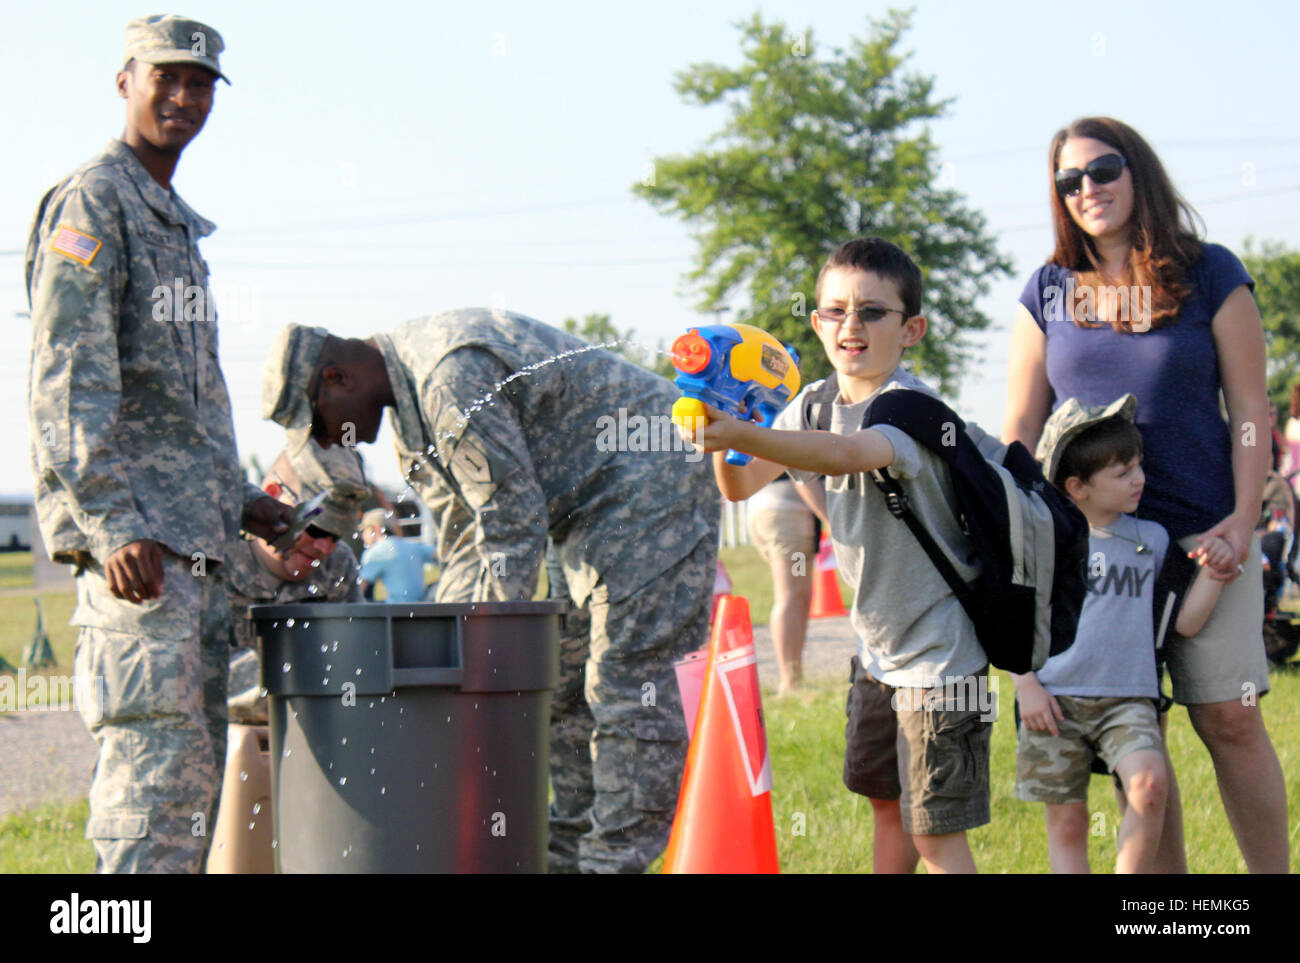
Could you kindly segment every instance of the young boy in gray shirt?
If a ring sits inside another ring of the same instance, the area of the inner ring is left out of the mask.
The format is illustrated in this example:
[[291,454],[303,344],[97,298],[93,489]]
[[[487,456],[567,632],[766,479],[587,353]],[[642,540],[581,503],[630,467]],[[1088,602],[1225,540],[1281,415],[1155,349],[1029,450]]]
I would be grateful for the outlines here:
[[[1133,421],[1137,401],[1130,393],[1108,406],[1084,406],[1075,399],[1066,400],[1046,422],[1038,450],[1045,476],[1067,494],[1088,519],[1091,530],[1086,594],[1074,643],[1035,672],[1014,677],[1021,718],[1017,758],[1017,796],[1023,800],[1045,802],[1050,864],[1054,873],[1089,873],[1087,792],[1093,760],[1099,757],[1121,782],[1127,804],[1118,835],[1117,873],[1155,872],[1170,776],[1157,714],[1159,695],[1156,650],[1172,620],[1179,635],[1193,636],[1209,617],[1224,583],[1214,580],[1203,566],[1178,608],[1169,536],[1161,524],[1133,517],[1144,487],[1141,434]],[[1222,539],[1212,538],[1191,554],[1206,564],[1231,564],[1232,548]]]
[[[962,606],[908,528],[892,516],[869,475],[884,468],[904,481],[913,510],[967,582],[979,574],[954,511],[954,494],[946,465],[905,433],[889,425],[861,428],[865,408],[882,392],[903,388],[934,393],[900,366],[903,350],[922,339],[928,326],[921,310],[921,273],[898,247],[875,237],[849,241],[833,253],[819,274],[811,323],[836,371],[839,394],[833,405],[829,431],[816,431],[805,420],[803,400],[822,383],[807,386],[767,429],[707,407],[708,423],[683,428],[684,436],[714,454],[715,477],[725,498],[743,500],[788,469],[799,482],[826,475],[827,510],[840,571],[855,589],[851,620],[861,640],[860,659],[868,685],[854,688],[854,714],[872,721],[863,728],[883,736],[869,747],[872,771],[855,790],[876,798],[899,798],[902,826],[930,872],[975,872],[965,833],[989,820],[988,756],[990,724],[981,701],[933,699],[936,688],[963,693],[983,690],[987,660]],[[756,456],[745,467],[725,464],[726,448]],[[851,740],[845,771],[855,768],[857,748]]]

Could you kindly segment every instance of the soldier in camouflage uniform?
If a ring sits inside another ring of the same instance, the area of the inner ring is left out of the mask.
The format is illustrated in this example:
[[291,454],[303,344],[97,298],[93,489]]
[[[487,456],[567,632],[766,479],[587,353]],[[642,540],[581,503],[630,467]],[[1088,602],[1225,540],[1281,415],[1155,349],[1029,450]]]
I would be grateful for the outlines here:
[[127,105],[124,135],[43,197],[29,239],[25,266],[33,327],[29,383],[29,426],[38,518],[52,558],[77,565],[76,673],[99,682],[99,698],[80,707],[99,746],[87,827],[102,872],[195,872],[201,867],[224,767],[229,616],[219,565],[241,525],[266,538],[286,530],[292,512],[244,481],[238,462],[228,392],[218,363],[216,322],[198,239],[215,230],[169,187],[180,153],[203,126],[212,104],[222,40],[204,24],[169,16],[134,20],[127,26],[126,65],[116,79]]
[[323,444],[374,440],[386,405],[394,409],[398,448],[407,455],[408,478],[441,520],[439,602],[531,599],[550,537],[555,553],[553,592],[566,591],[575,607],[564,626],[562,676],[553,709],[551,859],[552,871],[642,872],[666,845],[685,755],[685,728],[672,661],[706,642],[717,547],[718,501],[708,465],[696,451],[682,449],[666,419],[677,394],[669,382],[545,324],[520,316],[474,308],[415,320],[365,341],[333,339],[324,329],[290,326],[277,338],[268,361],[263,414],[294,431],[312,431]]
[[248,609],[251,605],[361,601],[358,561],[346,542],[357,525],[359,507],[369,493],[357,451],[341,447],[322,449],[312,440],[300,450],[282,452],[263,480],[263,489],[291,505],[308,500],[324,489],[329,491],[321,512],[286,553],[278,553],[263,540],[240,541],[230,548],[221,570],[231,605],[232,637],[228,698],[231,722],[249,725],[267,725],[267,705],[262,684],[258,643]]

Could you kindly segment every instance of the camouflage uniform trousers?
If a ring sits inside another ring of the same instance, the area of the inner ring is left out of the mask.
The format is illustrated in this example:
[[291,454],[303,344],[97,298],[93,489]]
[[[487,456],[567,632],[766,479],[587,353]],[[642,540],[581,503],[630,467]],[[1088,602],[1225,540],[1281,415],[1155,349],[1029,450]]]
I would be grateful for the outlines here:
[[[573,608],[565,618],[561,636],[560,681],[552,704],[550,760],[554,799],[550,811],[549,872],[641,873],[662,853],[668,841],[686,755],[686,730],[673,662],[706,644],[716,563],[716,537],[702,539],[687,557],[631,597],[610,603],[603,585],[598,585],[584,608]],[[548,566],[552,595],[564,594],[554,565]]]
[[90,814],[85,835],[94,842],[98,873],[194,873],[200,871],[209,842],[209,828],[217,808],[225,762],[227,722],[226,689],[230,643],[229,605],[221,580],[209,562],[206,575],[195,575],[190,560],[164,553],[162,597],[136,605],[114,597],[99,566],[84,571],[78,579],[78,606],[71,623],[81,626],[74,659],[78,679],[97,680],[103,706],[82,704],[81,713],[100,748],[89,798]]
[[1028,730],[1021,719],[1018,737],[1016,794],[1023,801],[1062,804],[1086,802],[1093,758],[1100,757],[1112,773],[1123,758],[1133,752],[1145,750],[1164,755],[1164,746],[1154,700],[1137,697],[1076,697],[1057,695],[1056,699],[1065,718],[1057,723],[1059,734]]

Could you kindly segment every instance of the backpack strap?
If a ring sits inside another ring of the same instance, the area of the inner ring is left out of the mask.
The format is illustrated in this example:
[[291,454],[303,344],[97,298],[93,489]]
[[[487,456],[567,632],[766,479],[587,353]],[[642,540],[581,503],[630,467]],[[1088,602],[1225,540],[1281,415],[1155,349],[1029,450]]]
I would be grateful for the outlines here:
[[[879,424],[888,424],[899,429],[950,463],[955,460],[959,437],[965,430],[964,422],[943,402],[925,393],[908,389],[900,389],[884,393],[873,402],[864,414],[862,425],[864,429]],[[905,523],[971,619],[976,622],[975,601],[971,588],[961,577],[945,553],[914,513],[899,481],[886,468],[872,473],[875,484],[884,495],[887,507],[891,514]]]
[[836,375],[833,371],[818,388],[809,390],[805,395],[803,406],[803,423],[813,426],[816,430],[829,431],[831,422],[832,407],[839,393]]

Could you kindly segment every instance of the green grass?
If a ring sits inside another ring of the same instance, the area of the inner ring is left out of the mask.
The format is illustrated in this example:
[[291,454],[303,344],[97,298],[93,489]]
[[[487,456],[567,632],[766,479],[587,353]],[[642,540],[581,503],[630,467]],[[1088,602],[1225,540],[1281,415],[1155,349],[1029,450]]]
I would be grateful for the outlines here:
[[92,844],[84,838],[85,823],[88,817],[88,804],[84,799],[73,803],[50,805],[0,818],[0,874],[35,873],[92,873],[95,867],[95,857]]
[[30,587],[34,584],[31,552],[6,552],[0,553],[0,588]]

